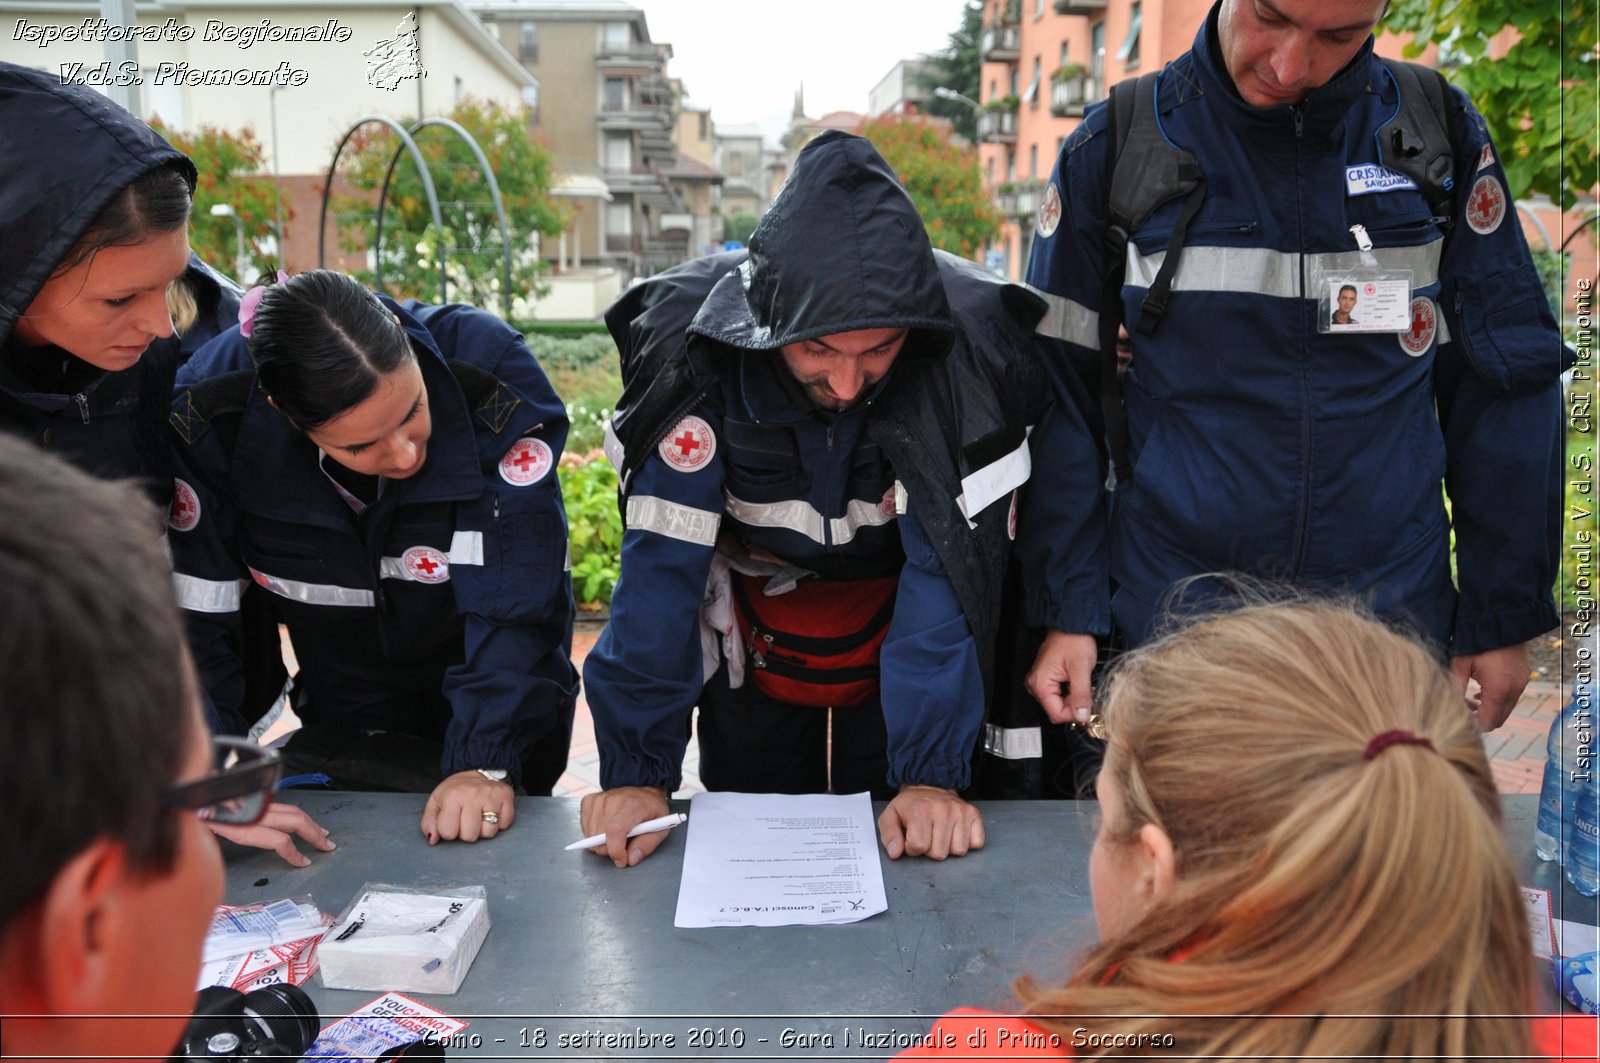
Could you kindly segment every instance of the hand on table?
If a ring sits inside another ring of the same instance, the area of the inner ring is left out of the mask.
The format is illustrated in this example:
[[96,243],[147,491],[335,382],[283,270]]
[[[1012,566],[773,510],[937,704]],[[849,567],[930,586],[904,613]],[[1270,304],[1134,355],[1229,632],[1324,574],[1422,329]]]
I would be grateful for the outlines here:
[[268,807],[262,819],[254,824],[246,826],[206,823],[212,832],[219,837],[243,846],[272,850],[293,867],[307,867],[311,859],[300,851],[293,840],[298,836],[320,851],[331,851],[336,848],[327,830],[319,825],[300,807],[288,803],[272,802]]
[[625,835],[636,825],[665,815],[669,812],[667,791],[660,787],[642,787],[628,786],[585,795],[580,802],[580,827],[584,836],[606,834],[606,844],[589,851],[609,857],[618,868],[634,866],[653,853],[670,832],[665,830],[642,835],[630,839]]
[[909,785],[902,788],[878,819],[881,842],[888,856],[896,860],[902,855],[925,855],[935,860],[964,855],[971,849],[981,848],[985,840],[982,818],[977,808],[963,800],[952,790],[922,785]]
[[[1453,657],[1450,662],[1450,669],[1458,690],[1465,696],[1477,719],[1480,729],[1486,731],[1498,728],[1509,716],[1526,687],[1530,673],[1530,660],[1526,645],[1514,645],[1474,655]],[[1477,692],[1468,695],[1467,686],[1469,679],[1476,679],[1479,685]]]
[[[459,840],[470,843],[481,839],[486,840],[511,827],[515,814],[515,791],[509,783],[492,781],[476,770],[465,770],[445,778],[430,795],[421,819],[421,830],[431,846],[442,840]],[[495,815],[495,823],[484,818],[486,814]]]
[[1026,681],[1027,688],[1053,723],[1087,722],[1091,713],[1092,697],[1091,677],[1097,658],[1097,646],[1094,637],[1089,635],[1050,631],[1041,646]]

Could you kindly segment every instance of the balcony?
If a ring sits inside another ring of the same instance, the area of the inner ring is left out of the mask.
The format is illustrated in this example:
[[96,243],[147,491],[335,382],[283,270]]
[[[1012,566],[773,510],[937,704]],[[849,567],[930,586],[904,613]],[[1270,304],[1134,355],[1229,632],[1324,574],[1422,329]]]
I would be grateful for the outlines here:
[[1062,15],[1091,16],[1105,13],[1108,6],[1108,0],[1054,0],[1054,12]]
[[653,43],[633,43],[619,44],[602,42],[597,57],[597,64],[603,73],[610,76],[630,76],[643,77],[658,73],[663,69],[664,61],[658,45]]
[[1003,183],[996,191],[996,206],[1007,219],[1025,220],[1034,217],[1037,213],[1045,182],[1040,179],[1032,179],[1025,181]]
[[1011,144],[1017,141],[1017,114],[1014,110],[988,110],[978,117],[977,126],[978,137],[981,142]]
[[1081,117],[1086,107],[1102,98],[1099,79],[1087,74],[1077,74],[1051,83],[1051,114],[1057,117]]
[[629,130],[649,131],[670,129],[672,120],[669,109],[656,105],[649,105],[638,102],[629,103],[623,102],[614,103],[608,102],[601,109],[597,116],[597,123],[601,129],[616,131]]
[[1013,25],[991,25],[983,29],[980,39],[980,52],[983,61],[1014,62],[1020,59],[1020,27]]

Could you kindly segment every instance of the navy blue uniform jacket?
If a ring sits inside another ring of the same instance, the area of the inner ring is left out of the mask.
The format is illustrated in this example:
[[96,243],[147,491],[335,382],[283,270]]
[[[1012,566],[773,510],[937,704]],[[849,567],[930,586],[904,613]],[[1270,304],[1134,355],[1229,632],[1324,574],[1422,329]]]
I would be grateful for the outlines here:
[[555,468],[569,427],[565,409],[518,333],[487,313],[461,305],[393,304],[412,340],[426,387],[432,425],[425,466],[411,479],[384,482],[379,499],[358,516],[320,467],[318,448],[271,407],[255,382],[245,340],[235,328],[196,354],[181,373],[172,411],[179,481],[170,532],[181,604],[188,614],[197,666],[224,726],[240,727],[239,590],[251,580],[272,593],[300,663],[295,707],[308,722],[330,714],[364,727],[446,738],[442,774],[482,767],[507,769],[517,779],[524,754],[544,735],[569,731],[577,683],[568,655],[572,608],[563,507]]

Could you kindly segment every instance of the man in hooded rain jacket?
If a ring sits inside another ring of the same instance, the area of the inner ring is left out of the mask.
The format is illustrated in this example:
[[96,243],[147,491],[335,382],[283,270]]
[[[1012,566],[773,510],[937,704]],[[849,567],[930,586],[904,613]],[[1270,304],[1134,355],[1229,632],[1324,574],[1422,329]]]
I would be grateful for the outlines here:
[[[620,473],[626,528],[610,624],[586,660],[584,682],[596,725],[604,792],[583,799],[583,831],[608,836],[603,850],[620,867],[639,863],[666,834],[624,838],[629,828],[667,812],[698,704],[701,778],[712,791],[870,793],[890,802],[878,823],[888,855],[959,856],[985,842],[981,817],[958,793],[968,786],[981,730],[990,755],[1026,739],[985,716],[1002,579],[1030,461],[1026,433],[1046,414],[1047,390],[1030,350],[1029,333],[1044,308],[1034,296],[954,257],[934,252],[910,197],[869,141],[834,131],[808,144],[744,252],[697,260],[633,287],[606,316],[622,355],[625,386],[607,448]],[[1094,639],[1109,623],[1104,580],[1091,575],[1076,586],[1072,629],[1083,633],[1080,691],[1086,698]],[[1103,567],[1097,502],[1092,497],[1062,534],[1076,540],[1090,568]],[[1087,462],[1094,445],[1075,412],[1052,412],[1072,418]]]

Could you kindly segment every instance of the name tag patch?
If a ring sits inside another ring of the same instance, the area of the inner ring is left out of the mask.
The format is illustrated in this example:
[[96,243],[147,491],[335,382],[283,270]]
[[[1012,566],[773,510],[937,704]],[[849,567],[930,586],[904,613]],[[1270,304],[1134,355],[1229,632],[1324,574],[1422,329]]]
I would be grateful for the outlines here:
[[1374,164],[1364,164],[1346,167],[1347,195],[1352,197],[1367,194],[1403,190],[1417,190],[1417,185],[1410,178],[1399,172]]

